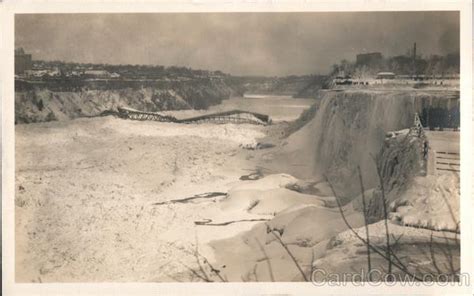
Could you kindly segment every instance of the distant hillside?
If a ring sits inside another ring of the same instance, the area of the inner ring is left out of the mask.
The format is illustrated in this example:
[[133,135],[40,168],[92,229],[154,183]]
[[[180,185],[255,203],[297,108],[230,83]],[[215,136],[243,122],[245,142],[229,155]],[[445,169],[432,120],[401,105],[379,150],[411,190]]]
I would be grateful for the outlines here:
[[233,77],[227,78],[233,81],[232,85],[239,85],[241,90],[242,90],[246,93],[255,94],[263,94],[288,95],[298,97],[304,97],[305,94],[304,89],[317,88],[322,86],[322,82],[325,80],[325,76],[319,75],[305,75],[303,76],[270,77],[243,76],[245,77]]
[[313,79],[303,88],[298,91],[299,92],[292,96],[298,98],[316,98],[318,95],[320,90],[328,88],[329,82],[330,80],[328,76],[313,76]]

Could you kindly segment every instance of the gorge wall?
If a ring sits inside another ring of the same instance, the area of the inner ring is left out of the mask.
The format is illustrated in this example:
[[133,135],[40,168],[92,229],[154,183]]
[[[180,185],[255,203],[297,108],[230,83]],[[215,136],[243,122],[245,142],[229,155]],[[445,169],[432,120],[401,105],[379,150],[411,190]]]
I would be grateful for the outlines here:
[[233,95],[239,95],[239,89],[237,85],[232,85],[221,79],[203,79],[199,80],[191,80],[167,82],[120,81],[115,83],[110,81],[76,81],[76,83],[69,82],[53,81],[45,83],[31,83],[23,81],[16,81],[15,104],[15,123],[24,123],[71,119],[81,117],[99,116],[103,111],[114,110],[119,106],[132,108],[144,111],[154,112],[168,110],[193,109],[204,109],[217,104]]

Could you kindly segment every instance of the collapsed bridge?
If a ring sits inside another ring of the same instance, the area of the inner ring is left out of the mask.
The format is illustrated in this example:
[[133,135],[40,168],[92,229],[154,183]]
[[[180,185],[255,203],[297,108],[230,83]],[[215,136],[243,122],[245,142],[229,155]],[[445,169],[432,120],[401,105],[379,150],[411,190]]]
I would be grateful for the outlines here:
[[267,115],[253,112],[238,110],[234,110],[222,112],[207,114],[200,116],[193,117],[182,119],[178,119],[172,116],[166,115],[155,112],[148,112],[136,110],[130,108],[118,107],[118,115],[120,118],[136,120],[145,120],[165,122],[182,123],[188,124],[193,123],[227,123],[244,124],[267,125],[271,124],[271,118]]

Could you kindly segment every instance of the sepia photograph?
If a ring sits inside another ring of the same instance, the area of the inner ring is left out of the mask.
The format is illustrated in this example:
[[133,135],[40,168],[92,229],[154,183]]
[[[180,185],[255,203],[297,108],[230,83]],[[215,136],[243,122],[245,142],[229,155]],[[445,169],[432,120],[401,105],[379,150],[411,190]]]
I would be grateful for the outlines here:
[[14,274],[15,284],[89,283],[310,283],[315,289],[328,283],[361,283],[370,284],[410,282],[470,285],[469,275],[461,270],[461,166],[461,135],[469,128],[461,124],[461,11],[362,11],[79,13],[14,13],[14,117]]

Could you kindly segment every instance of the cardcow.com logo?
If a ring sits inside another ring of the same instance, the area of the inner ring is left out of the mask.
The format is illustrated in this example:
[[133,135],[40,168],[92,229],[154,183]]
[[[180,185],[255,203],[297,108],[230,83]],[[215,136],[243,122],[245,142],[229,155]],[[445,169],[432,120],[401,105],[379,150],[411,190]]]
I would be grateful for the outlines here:
[[470,277],[468,273],[446,274],[432,274],[428,273],[420,274],[411,274],[395,273],[389,274],[385,271],[373,269],[369,272],[362,270],[358,273],[331,273],[326,271],[326,270],[318,268],[312,271],[311,282],[317,286],[344,286],[349,285],[360,286],[369,285],[373,286],[388,285],[392,285],[431,286],[435,285],[442,286],[457,286],[470,286]]

